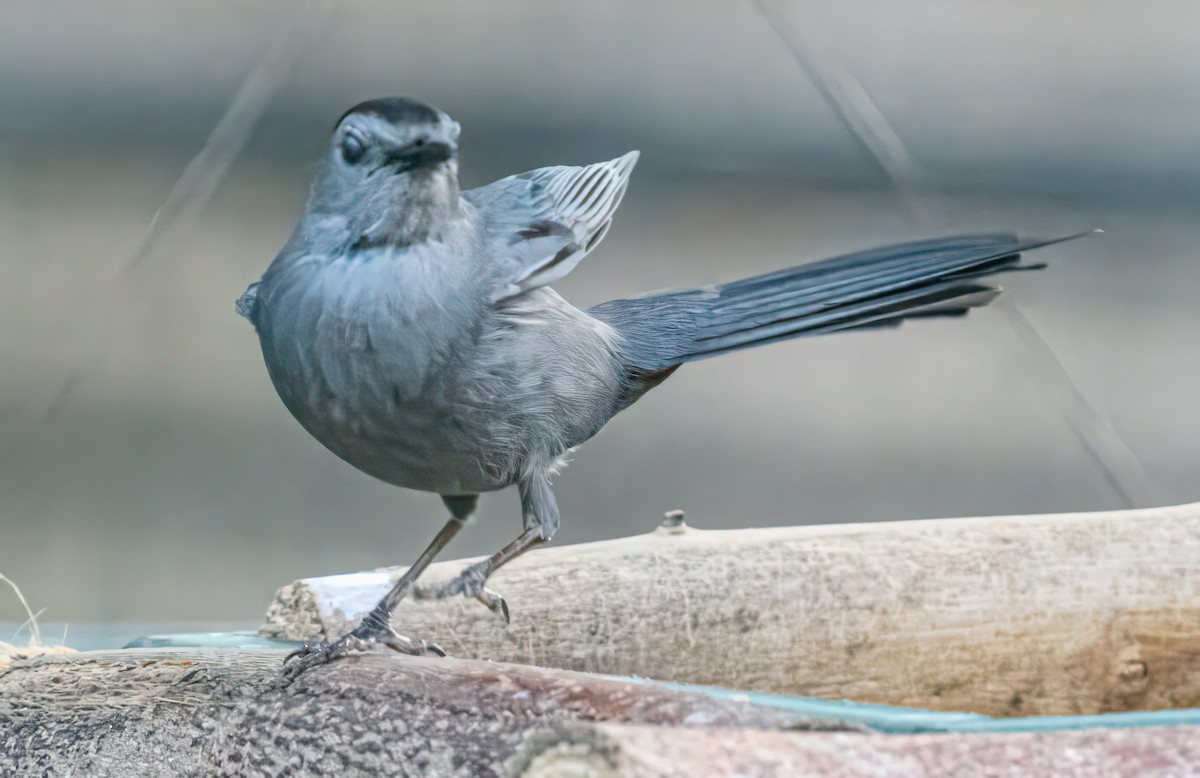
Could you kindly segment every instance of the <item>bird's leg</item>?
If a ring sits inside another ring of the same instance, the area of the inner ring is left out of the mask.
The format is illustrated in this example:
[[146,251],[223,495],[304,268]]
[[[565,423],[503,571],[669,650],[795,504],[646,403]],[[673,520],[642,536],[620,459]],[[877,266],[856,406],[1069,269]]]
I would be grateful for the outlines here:
[[383,645],[399,652],[416,655],[436,654],[444,657],[445,653],[438,645],[421,640],[414,640],[399,634],[390,624],[391,616],[398,604],[409,594],[418,578],[438,554],[458,532],[474,510],[478,495],[442,497],[452,515],[440,532],[390,590],[362,620],[357,627],[331,644],[324,642],[309,644],[289,655],[285,660],[284,679],[289,682],[308,669],[345,655],[365,651],[377,645]]
[[488,558],[467,567],[456,577],[446,582],[423,584],[416,586],[412,593],[414,599],[438,599],[461,595],[475,598],[508,622],[510,617],[507,604],[503,597],[485,586],[488,577],[497,569],[531,548],[544,542],[539,530],[535,528],[526,530],[516,539]]
[[514,540],[488,558],[465,568],[458,576],[446,582],[420,585],[414,588],[413,599],[433,599],[461,595],[473,597],[509,622],[509,610],[504,598],[485,586],[489,576],[502,566],[529,550],[551,539],[559,527],[559,514],[557,504],[547,474],[540,472],[518,483],[523,512],[524,531]]

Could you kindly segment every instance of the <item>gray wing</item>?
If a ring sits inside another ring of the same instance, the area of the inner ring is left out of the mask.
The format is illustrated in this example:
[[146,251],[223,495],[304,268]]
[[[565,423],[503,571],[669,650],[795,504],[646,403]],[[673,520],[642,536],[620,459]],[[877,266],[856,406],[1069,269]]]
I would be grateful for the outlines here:
[[493,301],[500,301],[552,283],[568,274],[602,239],[624,194],[639,152],[632,151],[617,159],[581,167],[561,166],[543,168],[509,177],[466,193],[462,196],[479,209],[486,247],[497,272]]

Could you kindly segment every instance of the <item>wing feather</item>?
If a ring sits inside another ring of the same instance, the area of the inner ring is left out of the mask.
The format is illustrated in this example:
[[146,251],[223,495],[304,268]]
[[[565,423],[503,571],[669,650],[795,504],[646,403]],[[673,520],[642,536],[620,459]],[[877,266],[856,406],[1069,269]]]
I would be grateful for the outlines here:
[[500,301],[552,283],[567,275],[603,238],[626,191],[630,175],[639,157],[639,152],[633,151],[613,160],[580,167],[563,166],[547,167],[516,175],[465,193],[464,197],[479,209],[488,253],[498,273],[493,300]]

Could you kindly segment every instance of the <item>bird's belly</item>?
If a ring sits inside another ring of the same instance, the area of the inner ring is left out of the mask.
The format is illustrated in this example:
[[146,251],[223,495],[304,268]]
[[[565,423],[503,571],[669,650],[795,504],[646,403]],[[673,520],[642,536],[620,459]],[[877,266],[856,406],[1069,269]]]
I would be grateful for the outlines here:
[[[472,493],[502,488],[512,481],[497,464],[498,454],[490,449],[488,436],[472,430],[470,414],[453,402],[446,390],[452,384],[453,376],[437,374],[427,376],[427,391],[405,394],[399,387],[404,386],[404,377],[390,372],[388,363],[372,364],[362,357],[353,371],[358,378],[335,391],[319,380],[304,393],[281,389],[280,393],[290,410],[310,434],[345,461],[372,476],[397,486],[446,494]],[[293,380],[286,378],[275,385],[297,386]]]
[[446,494],[472,493],[501,488],[509,481],[488,464],[494,460],[485,439],[465,434],[453,408],[427,398],[415,398],[396,404],[373,405],[374,397],[351,397],[328,404],[302,421],[310,433],[337,455],[363,472],[397,486]]
[[[330,278],[312,278],[290,298],[272,297],[260,323],[259,335],[268,372],[284,403],[310,434],[345,461],[372,476],[398,486],[446,494],[469,493],[500,488],[510,483],[489,447],[488,436],[478,431],[479,409],[464,408],[456,398],[457,367],[470,359],[475,340],[471,309],[456,309],[445,302],[463,297],[452,290],[426,288],[424,296],[391,294],[404,279],[372,277],[372,267],[329,270]],[[428,287],[431,280],[427,273],[421,280]]]

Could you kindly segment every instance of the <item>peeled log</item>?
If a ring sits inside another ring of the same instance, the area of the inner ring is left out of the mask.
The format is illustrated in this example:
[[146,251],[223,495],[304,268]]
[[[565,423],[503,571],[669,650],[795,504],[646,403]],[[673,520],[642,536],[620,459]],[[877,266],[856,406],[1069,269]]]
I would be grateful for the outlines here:
[[[513,620],[507,627],[472,600],[403,603],[393,622],[402,633],[437,641],[455,656],[756,690],[1008,716],[1200,707],[1200,503],[1176,507],[1097,513],[716,531],[660,530],[645,536],[534,551],[498,572],[488,584],[508,598]],[[337,635],[353,626],[401,571],[395,570],[302,580],[279,590],[262,633],[301,640]],[[431,567],[430,578],[451,577],[465,561]]]

